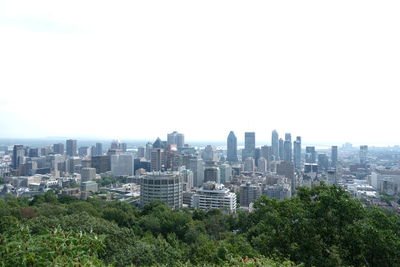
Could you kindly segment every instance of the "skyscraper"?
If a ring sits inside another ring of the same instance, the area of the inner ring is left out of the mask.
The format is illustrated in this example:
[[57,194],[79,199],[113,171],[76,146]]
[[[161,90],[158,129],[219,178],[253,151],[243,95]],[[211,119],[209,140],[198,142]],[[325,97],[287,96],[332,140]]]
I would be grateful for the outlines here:
[[242,152],[242,160],[244,160],[249,157],[254,158],[255,158],[255,132],[245,132],[245,147]]
[[279,157],[277,157],[281,160],[285,159],[284,158],[284,141],[281,137],[279,140]]
[[236,162],[238,161],[237,152],[237,139],[233,131],[230,131],[230,132],[227,138],[227,161],[230,162]]
[[361,165],[362,164],[366,164],[367,162],[368,146],[366,145],[362,145],[361,147],[360,145],[360,150],[359,155]]
[[284,161],[291,162],[292,162],[292,148],[291,135],[290,133],[286,133],[285,135],[284,148]]
[[272,133],[271,143],[272,149],[272,154],[274,158],[274,160],[278,160],[279,158],[279,136],[277,131],[275,130],[273,130]]
[[176,145],[178,149],[184,147],[184,134],[179,133],[176,131],[173,132],[167,135],[167,145]]
[[331,167],[335,167],[337,166],[338,156],[338,147],[336,146],[332,146],[331,149]]
[[77,156],[77,140],[68,139],[70,140],[66,140],[66,150],[67,156],[74,157],[72,156]]
[[296,141],[294,141],[294,161],[295,169],[300,170],[301,168],[301,138],[302,137],[298,136],[296,137]]
[[13,169],[18,169],[19,165],[23,163],[24,158],[25,154],[25,151],[23,145],[14,145],[13,149],[13,153],[12,164]]
[[316,162],[317,157],[316,153],[315,148],[314,146],[307,146],[306,149],[305,161],[306,163],[310,163],[315,164]]
[[62,143],[56,143],[58,144],[54,144],[53,147],[53,151],[56,155],[57,154],[63,155],[65,151],[64,150],[64,144]]
[[102,143],[96,143],[95,150],[95,156],[101,156],[103,153]]
[[164,169],[165,159],[165,153],[164,149],[158,148],[153,148],[152,152],[151,153],[151,170],[154,171],[160,171]]

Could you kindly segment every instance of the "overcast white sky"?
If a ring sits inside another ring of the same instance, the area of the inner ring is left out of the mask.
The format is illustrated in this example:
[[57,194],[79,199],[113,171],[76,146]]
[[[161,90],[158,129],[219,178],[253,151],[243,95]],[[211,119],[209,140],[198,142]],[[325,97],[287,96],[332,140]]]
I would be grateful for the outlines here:
[[112,1],[0,0],[0,137],[43,137],[50,136],[152,139],[175,130],[183,132],[188,140],[225,140],[230,130],[234,130],[240,141],[244,131],[255,131],[258,140],[270,141],[270,132],[276,128],[280,133],[291,132],[292,136],[301,135],[306,142],[342,142],[392,144],[400,143],[399,109],[400,71],[400,1],[320,1],[204,1]]

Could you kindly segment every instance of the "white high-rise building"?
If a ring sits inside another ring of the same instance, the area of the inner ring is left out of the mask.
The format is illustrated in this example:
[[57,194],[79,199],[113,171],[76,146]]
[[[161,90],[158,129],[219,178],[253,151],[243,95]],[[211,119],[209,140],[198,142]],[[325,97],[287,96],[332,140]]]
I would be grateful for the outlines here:
[[199,189],[196,192],[192,197],[191,207],[197,208],[205,210],[216,209],[220,209],[230,213],[236,212],[236,194],[230,191],[221,184],[213,182],[208,182],[203,184],[203,186]]
[[117,176],[130,176],[134,175],[134,160],[132,155],[128,154],[120,154],[118,155],[112,155],[111,158],[111,169],[112,175]]
[[267,160],[263,157],[262,157],[258,159],[258,164],[257,171],[263,173],[265,173],[267,170]]
[[247,172],[254,172],[255,164],[254,159],[251,157],[249,157],[245,159],[244,164],[244,171]]

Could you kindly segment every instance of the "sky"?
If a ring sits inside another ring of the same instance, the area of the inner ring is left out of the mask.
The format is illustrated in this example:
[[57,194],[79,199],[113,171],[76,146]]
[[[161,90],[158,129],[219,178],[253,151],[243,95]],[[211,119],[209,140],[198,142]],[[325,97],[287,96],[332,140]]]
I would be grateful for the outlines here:
[[241,142],[245,131],[255,131],[258,141],[270,142],[271,132],[275,128],[282,136],[286,132],[302,136],[306,143],[334,143],[347,142],[371,144],[400,144],[399,106],[400,84],[400,1],[337,0],[333,1],[239,1],[231,0],[173,1],[29,0],[0,0],[0,138],[80,137],[146,139],[165,138],[167,133],[176,130],[185,134],[186,140],[225,140],[230,130],[234,131]]

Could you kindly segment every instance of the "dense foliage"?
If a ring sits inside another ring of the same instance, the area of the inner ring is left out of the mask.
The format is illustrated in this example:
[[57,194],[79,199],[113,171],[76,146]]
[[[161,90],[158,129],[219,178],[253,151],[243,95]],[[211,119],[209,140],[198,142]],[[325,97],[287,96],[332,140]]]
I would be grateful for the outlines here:
[[400,266],[400,220],[398,216],[378,209],[365,209],[358,200],[352,199],[341,187],[320,185],[312,188],[300,188],[297,196],[284,201],[262,198],[255,205],[256,211],[249,213],[224,214],[218,210],[206,211],[188,209],[172,210],[160,202],[152,202],[139,211],[133,206],[124,202],[93,199],[83,201],[67,196],[57,196],[51,192],[36,196],[31,200],[8,196],[4,199],[0,199],[0,266],[22,266],[79,265],[90,266],[107,265],[124,266],[128,265],[141,266],[351,266]]

